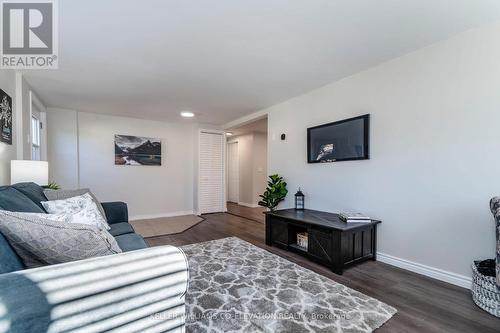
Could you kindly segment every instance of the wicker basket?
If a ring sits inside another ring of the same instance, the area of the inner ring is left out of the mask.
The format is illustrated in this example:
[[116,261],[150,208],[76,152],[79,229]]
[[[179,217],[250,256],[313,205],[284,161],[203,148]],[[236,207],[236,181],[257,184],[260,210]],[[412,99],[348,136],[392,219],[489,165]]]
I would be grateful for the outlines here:
[[491,314],[497,317],[500,317],[500,288],[497,287],[496,283],[496,279],[493,277],[483,275],[478,272],[476,265],[479,261],[477,261],[472,264],[472,297],[474,302],[481,308]]

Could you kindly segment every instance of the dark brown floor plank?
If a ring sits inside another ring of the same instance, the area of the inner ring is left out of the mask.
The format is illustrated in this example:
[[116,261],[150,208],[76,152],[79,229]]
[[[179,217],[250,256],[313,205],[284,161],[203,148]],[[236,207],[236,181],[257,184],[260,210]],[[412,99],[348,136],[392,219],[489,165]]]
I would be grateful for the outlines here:
[[227,213],[237,216],[242,217],[259,222],[265,223],[265,216],[263,213],[267,210],[263,207],[252,208],[244,206],[231,202],[227,202]]
[[147,239],[148,243],[152,246],[166,245],[168,244],[178,246],[234,236],[240,238],[329,278],[393,306],[398,309],[398,313],[376,332],[426,332],[465,332],[500,333],[500,319],[490,315],[477,307],[472,301],[469,290],[458,287],[414,273],[407,271],[379,262],[366,262],[349,269],[341,276],[335,274],[325,267],[316,264],[296,254],[265,245],[263,223],[229,214],[210,214],[204,216],[206,220],[181,234],[156,237]]

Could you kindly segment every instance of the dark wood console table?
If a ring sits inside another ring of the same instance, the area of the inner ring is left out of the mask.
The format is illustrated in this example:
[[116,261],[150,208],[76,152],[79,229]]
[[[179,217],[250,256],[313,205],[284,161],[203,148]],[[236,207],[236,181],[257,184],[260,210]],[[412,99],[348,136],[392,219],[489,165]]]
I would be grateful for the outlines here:
[[[354,264],[367,260],[376,260],[376,227],[381,221],[373,220],[369,223],[346,223],[340,220],[338,214],[329,213],[311,210],[304,210],[286,209],[272,212],[266,212],[266,244],[304,255],[315,261],[330,267],[332,271],[338,274],[342,274],[345,268]],[[302,248],[297,245],[297,233],[308,232],[308,249]]]

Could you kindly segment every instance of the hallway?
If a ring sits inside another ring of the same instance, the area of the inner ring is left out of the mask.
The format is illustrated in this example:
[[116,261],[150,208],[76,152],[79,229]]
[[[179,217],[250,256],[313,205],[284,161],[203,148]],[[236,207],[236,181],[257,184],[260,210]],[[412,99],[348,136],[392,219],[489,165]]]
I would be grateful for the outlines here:
[[241,217],[261,223],[265,223],[265,216],[263,213],[267,210],[263,207],[252,208],[244,206],[231,202],[227,202],[227,213],[233,215]]

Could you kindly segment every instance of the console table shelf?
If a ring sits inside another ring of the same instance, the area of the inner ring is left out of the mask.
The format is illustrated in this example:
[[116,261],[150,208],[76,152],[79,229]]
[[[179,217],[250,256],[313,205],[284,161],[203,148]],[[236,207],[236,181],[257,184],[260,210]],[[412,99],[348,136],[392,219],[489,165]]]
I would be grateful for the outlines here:
[[[338,214],[329,213],[312,210],[304,210],[286,209],[266,213],[266,244],[304,255],[312,260],[330,267],[332,271],[338,274],[342,274],[345,268],[354,264],[367,260],[376,260],[376,227],[382,221],[372,220],[368,223],[346,223],[340,220]],[[297,235],[301,232],[308,232],[308,249],[301,247],[297,244]]]

